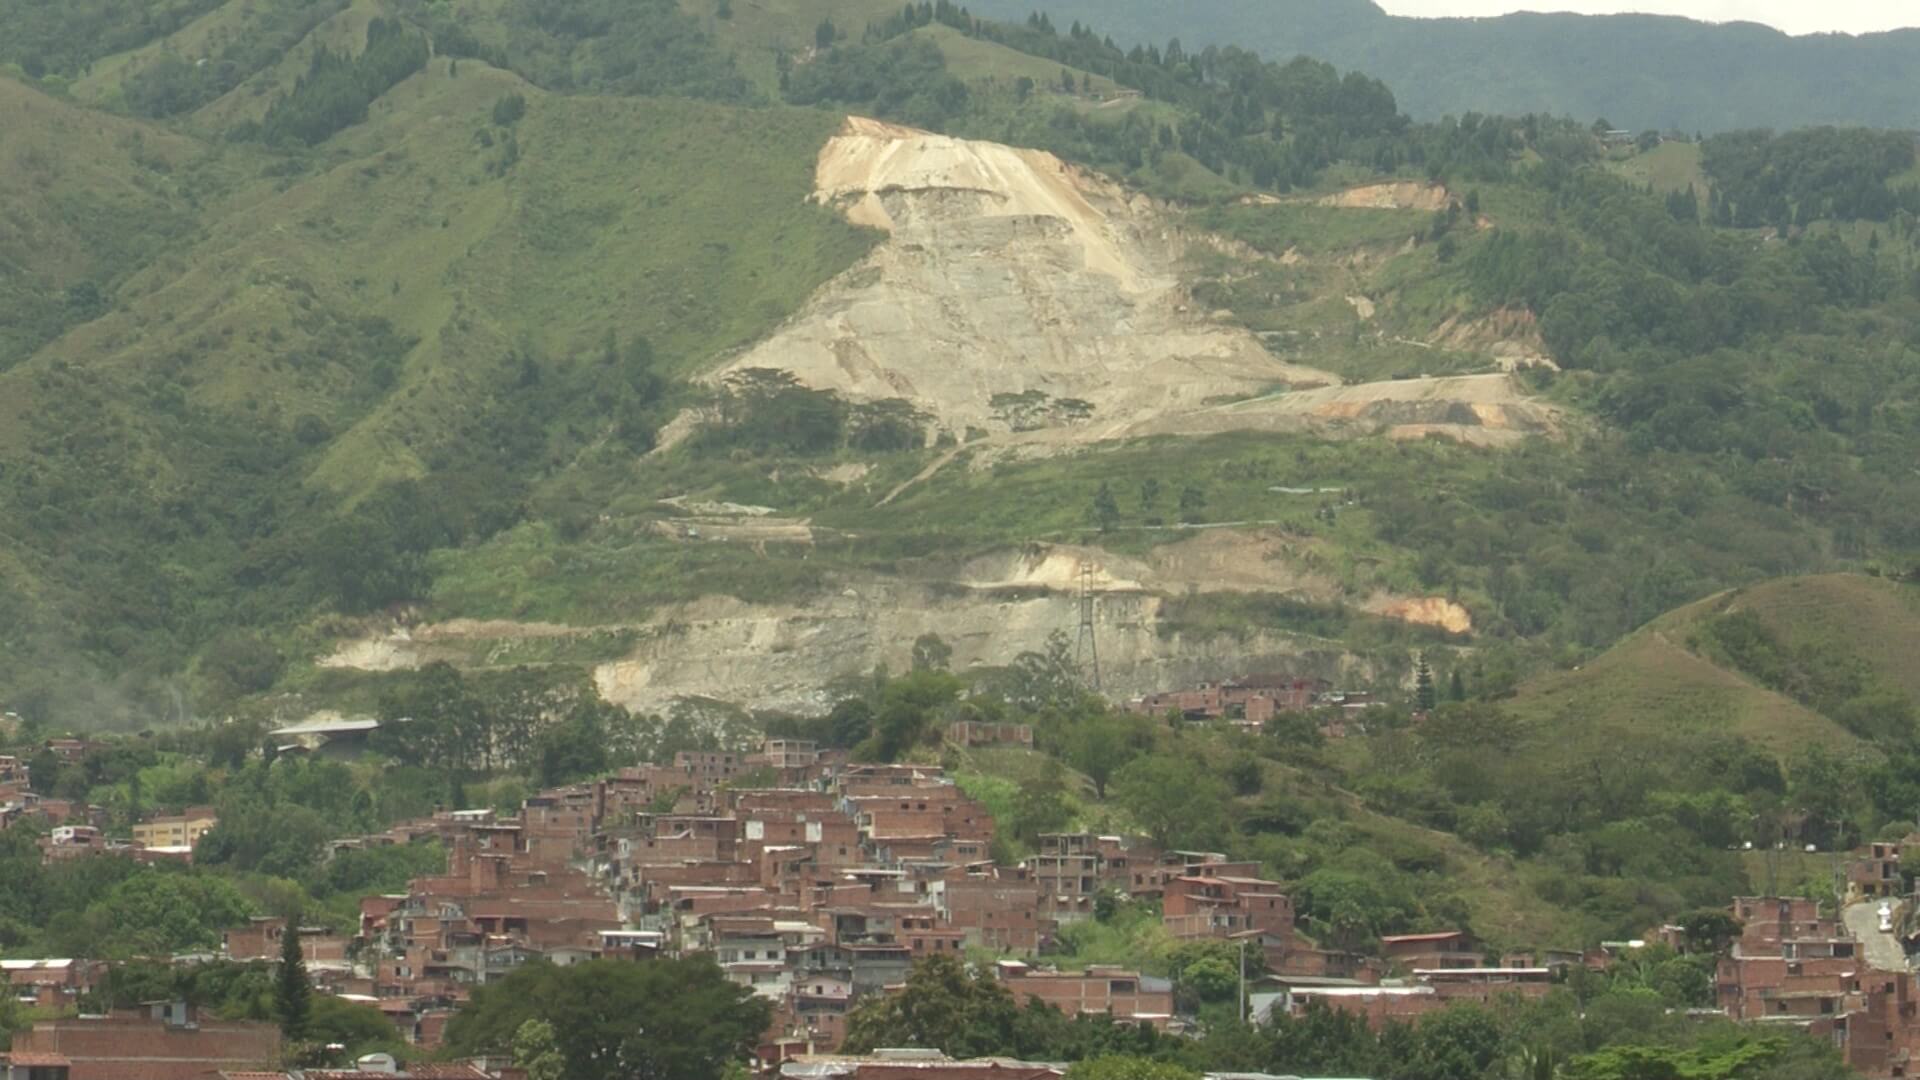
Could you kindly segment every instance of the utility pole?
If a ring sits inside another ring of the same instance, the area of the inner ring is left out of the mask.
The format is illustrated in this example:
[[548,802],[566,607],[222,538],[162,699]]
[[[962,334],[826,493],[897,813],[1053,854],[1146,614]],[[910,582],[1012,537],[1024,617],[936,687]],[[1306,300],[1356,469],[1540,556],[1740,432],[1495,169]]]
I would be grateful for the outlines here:
[[1239,944],[1239,1015],[1242,1025],[1246,1023],[1248,1018],[1247,1013],[1248,1007],[1246,983],[1246,953],[1247,939],[1243,937]]
[[1075,659],[1091,689],[1097,693],[1101,690],[1101,681],[1094,614],[1093,565],[1082,561],[1080,568],[1080,584],[1078,600],[1079,612],[1079,624]]

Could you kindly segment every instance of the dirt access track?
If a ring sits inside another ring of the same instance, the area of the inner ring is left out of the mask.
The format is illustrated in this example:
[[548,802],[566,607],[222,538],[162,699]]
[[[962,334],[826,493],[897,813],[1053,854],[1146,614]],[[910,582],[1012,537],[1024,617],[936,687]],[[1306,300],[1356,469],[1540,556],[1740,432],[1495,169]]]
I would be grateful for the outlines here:
[[[984,436],[1019,443],[1080,443],[1148,433],[1200,433],[1241,428],[1367,435],[1408,427],[1490,446],[1555,427],[1550,406],[1521,409],[1520,391],[1502,378],[1422,380],[1417,396],[1400,386],[1346,387],[1331,373],[1280,361],[1251,332],[1198,311],[1176,271],[1192,242],[1153,201],[1041,151],[959,139],[854,117],[823,149],[817,161],[815,199],[856,222],[885,231],[889,238],[861,263],[827,284],[768,339],[713,372],[710,381],[753,367],[785,370],[807,385],[858,399],[904,398],[960,439]],[[1395,190],[1360,200],[1419,200],[1422,192]],[[1345,393],[1336,402],[1298,396],[1315,391]],[[1465,431],[1496,424],[1496,435]]]
[[1115,434],[1130,436],[1166,434],[1203,435],[1235,430],[1313,431],[1333,436],[1361,433],[1384,435],[1393,439],[1448,438],[1473,445],[1497,447],[1510,445],[1533,434],[1556,434],[1561,428],[1559,410],[1524,394],[1511,374],[1490,374],[1397,380],[1325,387],[1237,402],[1171,417],[1155,417]]

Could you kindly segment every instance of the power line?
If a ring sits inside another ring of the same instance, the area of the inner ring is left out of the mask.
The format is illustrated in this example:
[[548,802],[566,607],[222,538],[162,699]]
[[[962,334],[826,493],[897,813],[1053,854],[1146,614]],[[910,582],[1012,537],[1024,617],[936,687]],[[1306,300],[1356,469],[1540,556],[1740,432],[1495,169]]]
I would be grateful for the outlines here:
[[1093,578],[1093,565],[1083,561],[1080,566],[1079,611],[1079,624],[1075,655],[1075,661],[1093,691],[1101,691],[1101,680],[1094,615],[1095,598]]

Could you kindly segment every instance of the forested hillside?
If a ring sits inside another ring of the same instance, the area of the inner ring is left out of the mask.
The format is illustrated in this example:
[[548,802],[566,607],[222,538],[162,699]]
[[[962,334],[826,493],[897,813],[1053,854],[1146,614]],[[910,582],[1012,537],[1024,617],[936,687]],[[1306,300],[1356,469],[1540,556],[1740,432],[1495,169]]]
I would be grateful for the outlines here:
[[1910,30],[1864,36],[1818,35],[1794,38],[1755,23],[1712,24],[1662,16],[1518,13],[1494,18],[1422,19],[1386,15],[1372,0],[1198,0],[1173,6],[1150,0],[1074,0],[1046,5],[1020,0],[983,0],[974,10],[1001,19],[1019,19],[1036,10],[1103,28],[1127,47],[1183,42],[1190,48],[1232,43],[1275,58],[1303,54],[1370,71],[1386,79],[1408,112],[1421,120],[1468,113],[1543,113],[1607,119],[1626,128],[1709,133],[1741,128],[1844,124],[1910,128],[1920,125],[1920,109],[1903,89],[1920,75],[1920,31]]
[[[1333,663],[1391,685],[1420,645],[1473,647],[1497,688],[1600,649],[1675,605],[1767,576],[1851,567],[1906,574],[1920,534],[1911,513],[1917,184],[1910,138],[1840,128],[1610,148],[1584,123],[1524,115],[1418,123],[1380,80],[1308,59],[1266,59],[1238,48],[1121,49],[1100,29],[1047,16],[994,24],[950,3],[825,14],[580,3],[562,6],[362,4],[295,15],[271,4],[18,13],[19,25],[65,39],[104,19],[144,27],[5,79],[12,206],[0,475],[5,495],[6,697],[15,709],[76,724],[175,721],[340,684],[313,662],[385,618],[536,620],[565,629],[547,645],[446,637],[443,655],[477,665],[501,650],[608,664],[672,626],[704,625],[718,598],[790,613],[854,586],[934,589],[958,625],[1004,586],[967,561],[1043,542],[1140,562],[1160,642],[1213,658],[1249,636]],[[855,398],[760,374],[717,384],[705,376],[788,321],[884,241],[809,197],[818,156],[850,114],[1044,151],[1118,179],[1179,249],[1152,268],[1271,355],[1275,369],[1353,385],[1360,405],[1326,404],[1281,380],[1182,418],[1096,416],[1087,402],[1000,394],[988,430],[941,428],[923,401]],[[1210,603],[1182,599],[1202,525],[1242,520],[1268,531],[1223,542],[1285,548]],[[702,505],[762,514],[741,548],[697,542]],[[1371,620],[1416,601],[1455,608],[1447,632]],[[1416,375],[1468,376],[1428,406],[1403,394]],[[941,629],[939,602],[921,606],[904,640]],[[1331,439],[1318,415],[1381,416]],[[1073,452],[1018,450],[1057,433]],[[229,55],[241,39],[284,51]]]

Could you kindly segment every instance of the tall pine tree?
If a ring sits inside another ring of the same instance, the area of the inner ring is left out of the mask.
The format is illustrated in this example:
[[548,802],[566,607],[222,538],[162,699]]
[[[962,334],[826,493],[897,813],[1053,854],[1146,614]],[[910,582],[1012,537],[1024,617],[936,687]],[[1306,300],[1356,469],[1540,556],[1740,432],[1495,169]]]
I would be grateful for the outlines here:
[[283,931],[280,962],[276,977],[274,996],[275,1013],[280,1023],[284,1040],[290,1043],[302,1041],[307,1034],[310,1017],[311,986],[304,965],[297,918],[290,917]]
[[1430,713],[1436,706],[1436,691],[1432,671],[1423,651],[1416,659],[1416,702],[1418,710],[1423,713]]

